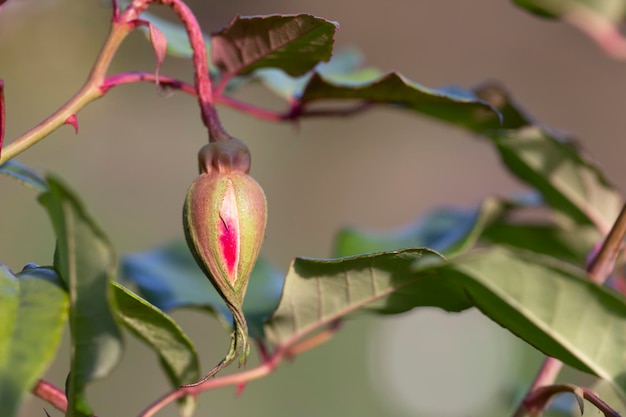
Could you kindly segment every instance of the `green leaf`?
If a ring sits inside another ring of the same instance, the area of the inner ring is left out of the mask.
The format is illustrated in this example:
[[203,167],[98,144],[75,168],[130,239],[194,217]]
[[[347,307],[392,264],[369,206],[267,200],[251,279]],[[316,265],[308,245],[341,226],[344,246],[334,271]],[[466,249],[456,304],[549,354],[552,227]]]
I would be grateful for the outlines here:
[[532,223],[528,222],[516,223],[501,222],[495,222],[487,227],[481,236],[481,240],[491,244],[529,251],[559,259],[581,267],[584,266],[588,255],[596,244],[601,241],[602,237],[595,227],[587,226],[580,226],[562,227],[551,224]]
[[6,267],[0,265],[0,315],[3,323],[0,327],[0,414],[4,417],[13,417],[18,415],[19,407],[25,396],[34,386],[54,358],[61,339],[63,327],[67,318],[69,302],[67,294],[60,286],[60,281],[53,270],[44,268],[28,268],[14,276]]
[[626,3],[622,0],[512,0],[515,4],[535,14],[545,17],[558,17],[574,13],[590,13],[598,18],[609,22],[616,23],[622,20],[626,11]]
[[122,341],[118,327],[114,319],[111,280],[116,272],[116,257],[108,240],[74,194],[57,179],[48,178],[50,190],[40,197],[40,201],[47,210],[52,222],[57,239],[57,247],[55,255],[55,268],[62,279],[70,295],[70,325],[72,340],[71,370],[68,379],[68,417],[93,414],[86,403],[85,389],[88,382],[106,376],[118,362],[122,352]]
[[[178,325],[168,316],[160,310],[118,283],[113,282],[114,292],[117,308],[117,316],[128,329],[156,352],[160,358],[160,362],[173,388],[197,381],[200,377],[199,361],[196,350],[192,342]],[[183,404],[183,415],[192,415],[196,404],[195,399],[190,396],[185,398]]]
[[602,233],[608,233],[621,208],[621,196],[598,168],[582,156],[571,143],[559,140],[536,127],[532,127],[513,131],[502,131],[493,133],[491,137],[504,163],[513,174],[542,193],[546,203],[554,209],[570,218],[576,223],[582,225],[596,225]]
[[543,1],[531,0],[513,0],[513,2],[520,7],[525,9],[530,12],[538,16],[546,18],[556,18],[555,11],[551,11],[547,8],[542,6]]
[[[218,313],[225,322],[232,323],[232,317],[221,298],[197,265],[184,241],[179,241],[156,249],[136,254],[125,255],[122,259],[122,276],[137,285],[143,297],[161,310],[167,311],[177,308],[205,308]],[[243,308],[251,335],[256,338],[262,337],[262,324],[275,309],[281,294],[284,276],[261,256],[253,269]]]
[[435,252],[428,249],[408,249],[399,251],[327,260],[320,260],[297,258],[292,262],[286,277],[283,293],[279,306],[265,326],[265,332],[271,342],[277,345],[292,343],[330,324],[336,320],[359,310],[388,314],[402,313],[418,306],[430,306],[439,307],[449,311],[461,311],[472,306],[461,288],[454,283],[438,277],[426,278],[412,272],[416,264],[422,263],[426,264],[443,262],[443,258]]
[[[170,21],[148,12],[141,13],[141,19],[149,22],[157,28],[166,37],[167,41],[166,51],[169,55],[182,58],[192,58],[193,52],[185,27],[181,24]],[[204,34],[205,46],[209,55],[210,53],[211,39],[209,35]],[[149,41],[150,39],[150,32],[149,27],[143,26],[138,27],[144,34]]]
[[246,75],[260,68],[270,67],[277,68],[293,76],[303,75],[321,61],[327,61],[331,58],[334,34],[338,25],[334,22],[306,14],[297,15],[275,15],[255,17],[236,17],[224,29],[212,35],[212,60],[223,72],[233,75]]
[[626,399],[626,362],[623,349],[626,332],[626,299],[618,293],[606,287],[596,285],[588,279],[585,271],[562,262],[535,254],[520,252],[513,252],[499,248],[458,257],[448,264],[416,272],[431,277],[444,277],[459,282],[477,307],[490,318],[545,353],[581,370],[592,373],[610,382],[619,389],[622,397]]
[[373,103],[392,104],[479,132],[489,129],[495,129],[500,127],[499,113],[486,102],[478,98],[472,91],[453,86],[443,87],[436,89],[428,88],[410,80],[398,73],[393,72],[382,76],[375,72],[368,72],[365,76],[337,78],[329,79],[317,74],[313,74],[302,94],[301,101],[305,104],[315,101],[332,99],[355,100],[362,100]]
[[361,311],[389,314],[400,313],[416,307],[431,306],[454,312],[475,306],[493,320],[545,353],[581,370],[592,373],[611,382],[626,399],[626,362],[623,348],[626,331],[626,298],[608,288],[588,281],[585,271],[554,259],[527,252],[514,252],[498,247],[455,257],[449,263],[428,249],[414,249],[329,260],[295,259],[288,273],[281,302],[266,326],[266,334],[275,345],[288,346],[348,314]]
[[380,71],[373,69],[358,69],[364,60],[362,56],[356,49],[345,49],[334,53],[328,62],[321,62],[316,65],[313,70],[304,75],[297,77],[290,76],[280,69],[272,68],[262,68],[255,71],[252,75],[252,79],[259,81],[275,94],[283,98],[288,101],[293,100],[301,96],[314,71],[329,79],[361,78],[365,76],[370,80],[376,74],[380,74]]
[[35,190],[44,192],[48,190],[48,185],[46,181],[33,170],[29,168],[25,165],[15,160],[9,160],[0,166],[0,174],[5,174],[19,181],[26,186]]

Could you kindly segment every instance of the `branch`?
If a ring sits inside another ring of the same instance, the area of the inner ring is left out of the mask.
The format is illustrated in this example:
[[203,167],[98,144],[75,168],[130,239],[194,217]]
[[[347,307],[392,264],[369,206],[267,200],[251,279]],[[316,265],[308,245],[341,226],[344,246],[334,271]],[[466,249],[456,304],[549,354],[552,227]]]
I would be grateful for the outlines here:
[[529,395],[524,401],[526,409],[532,414],[538,414],[542,412],[554,396],[563,393],[573,393],[577,398],[582,415],[584,411],[584,403],[581,401],[584,399],[588,401],[601,411],[607,417],[621,417],[618,413],[598,396],[597,394],[587,388],[566,384],[559,384],[557,385],[544,386],[538,389]]
[[[311,338],[306,340],[300,344],[300,338],[295,338],[286,342],[282,345],[277,347],[272,355],[268,357],[262,350],[262,363],[255,368],[245,371],[222,376],[207,380],[200,385],[190,386],[183,386],[161,397],[142,411],[139,417],[151,417],[164,407],[180,398],[190,395],[195,397],[202,392],[205,391],[227,386],[234,385],[238,387],[238,391],[249,382],[263,377],[274,371],[285,358],[290,359],[295,355],[327,341],[340,328],[339,321],[334,321],[326,330]],[[318,343],[310,343],[313,339]]]
[[[81,88],[72,98],[49,117],[16,139],[6,147],[0,156],[0,165],[18,155],[44,138],[61,126],[71,121],[75,124],[76,113],[92,101],[103,96],[111,86],[105,82],[106,74],[113,58],[123,40],[141,23],[138,19],[140,15],[152,3],[158,3],[172,8],[184,24],[193,50],[193,61],[195,72],[196,93],[201,109],[202,119],[209,131],[210,140],[223,140],[227,137],[220,123],[215,110],[213,100],[212,86],[208,70],[208,62],[203,34],[197,21],[191,10],[186,6],[182,0],[135,0],[120,14],[115,1],[111,27],[109,33],[87,80]],[[0,129],[4,122],[0,121]]]
[[136,17],[136,10],[129,7],[119,19],[114,16],[109,33],[87,80],[78,92],[66,103],[50,116],[6,146],[0,157],[0,165],[18,155],[40,141],[69,120],[73,120],[77,112],[90,102],[101,97],[104,93],[100,88],[114,55],[122,42],[128,34],[136,27],[132,22]]

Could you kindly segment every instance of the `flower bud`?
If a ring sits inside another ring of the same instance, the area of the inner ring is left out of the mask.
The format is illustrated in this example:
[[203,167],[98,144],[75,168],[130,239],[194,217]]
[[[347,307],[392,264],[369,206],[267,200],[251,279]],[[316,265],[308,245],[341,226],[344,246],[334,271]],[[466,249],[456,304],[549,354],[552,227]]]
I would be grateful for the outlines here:
[[184,207],[184,225],[187,241],[198,263],[225,301],[231,306],[240,307],[243,301],[250,274],[257,259],[264,237],[266,222],[266,200],[263,190],[257,182],[247,174],[247,170],[228,170],[208,169],[195,179],[188,191]]

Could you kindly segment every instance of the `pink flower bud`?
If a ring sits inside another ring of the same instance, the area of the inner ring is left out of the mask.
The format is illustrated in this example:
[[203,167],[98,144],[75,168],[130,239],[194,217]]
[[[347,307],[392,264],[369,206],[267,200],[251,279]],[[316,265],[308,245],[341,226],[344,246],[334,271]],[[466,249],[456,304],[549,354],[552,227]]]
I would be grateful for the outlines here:
[[187,241],[199,265],[228,304],[241,307],[247,286],[249,277],[256,261],[263,242],[266,224],[267,203],[263,190],[257,182],[245,172],[221,172],[215,170],[201,174],[194,182],[188,191],[184,209],[184,224]]

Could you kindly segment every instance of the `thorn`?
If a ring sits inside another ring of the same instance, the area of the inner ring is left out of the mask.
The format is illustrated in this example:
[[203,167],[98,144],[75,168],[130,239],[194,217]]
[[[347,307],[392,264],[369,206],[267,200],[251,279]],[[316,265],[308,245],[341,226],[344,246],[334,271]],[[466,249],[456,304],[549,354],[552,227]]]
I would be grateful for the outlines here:
[[50,415],[45,408],[43,409],[47,417],[52,417]]
[[235,395],[237,397],[239,397],[243,392],[246,387],[246,382],[242,382],[242,383],[237,384]]
[[73,126],[76,134],[78,133],[78,121],[76,115],[77,114],[71,114],[64,122],[64,124],[67,124]]

